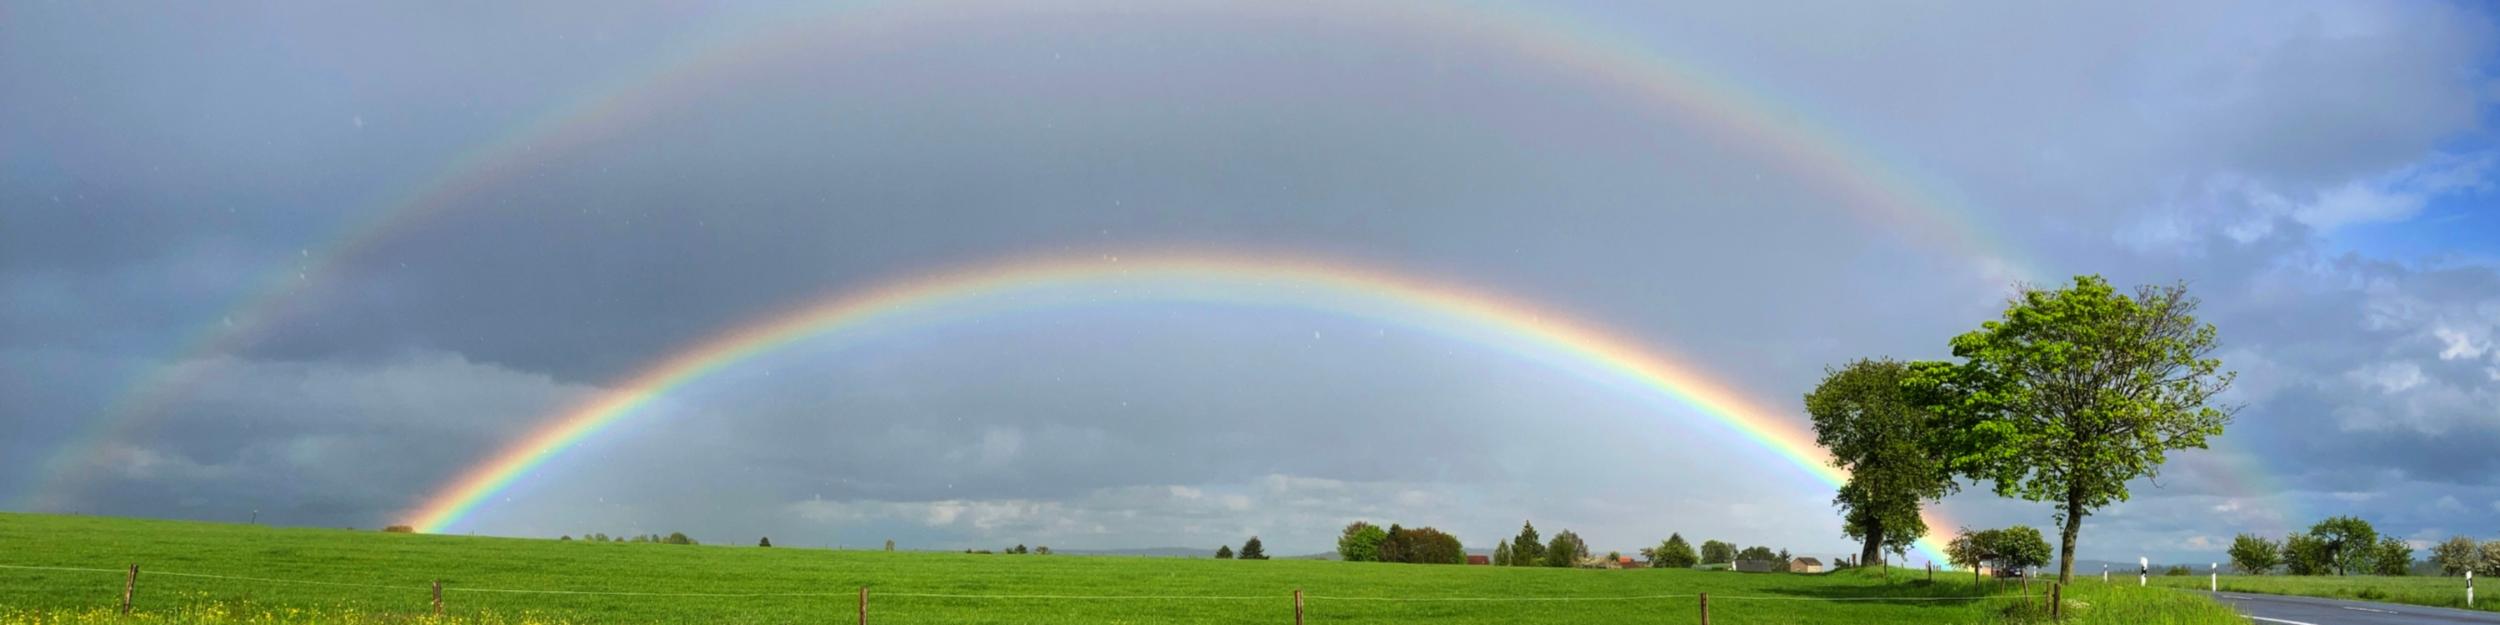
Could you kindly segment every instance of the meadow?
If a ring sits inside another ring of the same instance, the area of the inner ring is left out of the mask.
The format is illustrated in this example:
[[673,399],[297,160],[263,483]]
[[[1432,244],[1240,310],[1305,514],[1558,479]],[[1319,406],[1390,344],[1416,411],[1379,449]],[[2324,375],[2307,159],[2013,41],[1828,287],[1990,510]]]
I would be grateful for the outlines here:
[[[2465,608],[2464,579],[2455,577],[2405,576],[2220,576],[2218,581],[2221,591],[2289,595],[2385,602],[2440,607]],[[2208,577],[2201,575],[2178,577],[2154,577],[2151,582],[2158,586],[2204,590],[2208,588]],[[2500,598],[2496,598],[2493,586],[2485,580],[2478,580],[2478,600],[2473,609],[2500,612]]]
[[[1946,572],[1929,583],[1920,571],[1863,569],[1823,575],[1759,574],[1682,570],[1591,570],[1363,563],[856,551],[815,548],[599,543],[0,513],[0,566],[103,570],[0,568],[0,624],[75,623],[730,623],[855,622],[858,588],[869,587],[872,623],[1292,623],[1294,590],[1304,592],[1306,623],[1698,623],[1698,593],[1710,593],[1712,623],[2046,623],[2046,602],[1991,583],[1977,593],[1968,576]],[[2244,622],[2227,608],[2193,593],[2079,582],[2067,592],[2067,623],[2219,624]],[[141,565],[134,616],[117,615],[125,565]],[[430,617],[430,583],[444,582],[445,617]]]

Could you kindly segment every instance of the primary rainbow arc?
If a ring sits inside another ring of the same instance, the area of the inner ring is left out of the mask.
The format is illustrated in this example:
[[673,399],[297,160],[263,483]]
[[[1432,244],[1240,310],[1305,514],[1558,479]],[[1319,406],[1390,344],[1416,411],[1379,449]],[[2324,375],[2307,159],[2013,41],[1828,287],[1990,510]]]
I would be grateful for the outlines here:
[[[906,280],[867,290],[834,294],[716,335],[656,361],[608,391],[551,418],[522,439],[465,472],[424,501],[408,523],[423,532],[442,532],[462,521],[525,476],[673,390],[748,359],[807,338],[882,323],[909,324],[1007,292],[1160,279],[1281,284],[1319,290],[1369,305],[1384,305],[1416,315],[1447,318],[1559,358],[1586,365],[1648,395],[1689,409],[1677,413],[1720,425],[1834,488],[1847,479],[1799,424],[1747,398],[1690,363],[1543,309],[1489,294],[1383,271],[1306,259],[1194,254],[1150,258],[1014,261]],[[1937,536],[1955,527],[1931,509],[1926,518],[1936,533],[1918,543],[1918,550],[1938,563],[1947,562]],[[1297,301],[1272,303],[1336,309],[1338,303]]]

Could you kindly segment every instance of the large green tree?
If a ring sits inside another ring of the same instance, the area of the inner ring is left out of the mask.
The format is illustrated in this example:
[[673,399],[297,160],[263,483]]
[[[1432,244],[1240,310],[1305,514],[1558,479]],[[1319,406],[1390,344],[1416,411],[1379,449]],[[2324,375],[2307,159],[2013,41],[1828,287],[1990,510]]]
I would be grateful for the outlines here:
[[1671,537],[1658,546],[1651,555],[1652,568],[1690,568],[1698,562],[1698,556],[1691,545],[1677,533],[1671,533]]
[[1342,561],[1379,561],[1381,543],[1386,537],[1386,531],[1375,525],[1359,520],[1348,524],[1341,533],[1336,549]]
[[2383,537],[2372,551],[2369,566],[2372,574],[2384,576],[2401,576],[2408,575],[2414,562],[2413,549],[2407,541],[2394,537]]
[[1586,544],[1576,533],[1567,529],[1556,533],[1544,550],[1542,564],[1549,567],[1560,567],[1565,568],[1577,566],[1580,562],[1590,557]]
[[2243,533],[2236,536],[2228,552],[2230,560],[2240,572],[2250,575],[2264,575],[2281,562],[2282,556],[2282,548],[2280,544],[2257,535]]
[[1826,372],[1826,377],[1803,399],[1815,429],[1817,442],[1831,454],[1831,462],[1850,473],[1833,502],[1843,510],[1845,536],[1862,543],[1860,561],[1880,561],[1883,552],[1904,553],[1929,530],[1920,515],[1922,503],[1948,495],[1956,486],[1944,455],[1936,453],[1953,428],[1940,416],[1935,398],[1921,397],[1932,386],[1913,382],[1916,376],[1910,364],[1887,360],[1859,360]]
[[2078,276],[2066,289],[2027,288],[2010,302],[2002,317],[1950,341],[1960,365],[1922,368],[1920,384],[1937,392],[1938,409],[1956,422],[1970,424],[1956,433],[1949,462],[1962,475],[1993,481],[1998,495],[2054,503],[2060,529],[2059,580],[2071,583],[2077,535],[2087,514],[2129,497],[2128,481],[2157,475],[2168,451],[2206,447],[2208,437],[2220,435],[2237,408],[2215,402],[2235,378],[2215,357],[2217,330],[2192,316],[2198,304],[2183,285],[2139,287],[2133,294],[2121,293],[2099,276]]
[[1497,566],[1508,566],[1511,562],[1511,549],[1508,540],[1506,539],[1497,544],[1488,560],[1490,564]]
[[2378,534],[2366,520],[2350,516],[2335,516],[2323,520],[2311,528],[2309,533],[2319,541],[2326,561],[2337,575],[2347,575],[2357,571],[2367,574],[2370,570],[2369,564],[2376,553]]
[[2334,571],[2333,558],[2322,539],[2307,533],[2294,533],[2287,536],[2282,545],[2283,561],[2287,574],[2302,576],[2322,575]]
[[2049,547],[2043,536],[2037,529],[2022,525],[2016,525],[2007,528],[1982,531],[1973,540],[1978,551],[1986,554],[1985,560],[2000,570],[2017,571],[2047,563],[2049,556]]
[[1545,556],[1544,544],[1531,522],[1523,522],[1523,528],[1512,541],[1511,564],[1515,566],[1542,566]]
[[1268,558],[1264,551],[1262,543],[1258,537],[1252,535],[1244,544],[1238,553],[1238,558],[1245,560],[1264,560]]
[[1714,540],[1706,540],[1699,549],[1702,564],[1726,564],[1735,560],[1736,546],[1731,543]]

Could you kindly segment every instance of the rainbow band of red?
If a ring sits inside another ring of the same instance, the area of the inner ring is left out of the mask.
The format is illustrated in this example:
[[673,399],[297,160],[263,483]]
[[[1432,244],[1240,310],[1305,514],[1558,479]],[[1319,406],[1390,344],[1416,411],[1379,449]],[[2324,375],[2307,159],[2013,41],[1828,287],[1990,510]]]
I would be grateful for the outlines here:
[[[1669,357],[1637,343],[1514,300],[1382,271],[1307,260],[1205,255],[1143,259],[1010,262],[903,281],[859,292],[837,294],[717,335],[654,363],[609,391],[564,412],[441,489],[421,506],[409,524],[424,532],[441,532],[454,526],[522,478],[671,391],[746,360],[805,339],[874,324],[913,325],[918,319],[944,317],[946,309],[970,306],[1006,293],[1154,281],[1181,281],[1210,284],[1282,284],[1332,295],[1315,301],[1265,302],[1331,308],[1340,297],[1356,306],[1384,307],[1471,327],[1612,377],[1607,386],[1627,388],[1687,409],[1671,413],[1721,425],[1789,464],[1836,488],[1846,480],[1798,421],[1754,402],[1686,360]],[[1937,536],[1921,541],[1918,549],[1939,564],[1946,561]],[[1930,510],[1927,523],[1940,534],[1955,526]]]

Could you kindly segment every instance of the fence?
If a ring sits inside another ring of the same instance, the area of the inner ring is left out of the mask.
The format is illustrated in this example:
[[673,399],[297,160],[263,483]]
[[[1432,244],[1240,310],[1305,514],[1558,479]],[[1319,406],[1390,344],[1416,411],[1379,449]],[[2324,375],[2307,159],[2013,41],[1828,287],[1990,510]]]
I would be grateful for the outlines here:
[[[610,591],[446,586],[438,579],[423,585],[395,585],[222,575],[148,570],[145,575],[262,583],[359,588],[407,593],[413,603],[422,596],[435,616],[445,614],[445,593],[735,599],[856,597],[857,623],[868,625],[872,597],[941,599],[968,601],[1051,600],[1062,601],[1224,601],[1237,602],[1290,601],[1294,625],[1303,625],[1305,601],[1411,603],[1496,603],[1619,602],[1693,600],[1699,609],[1699,623],[1710,625],[1711,593],[1586,596],[1421,597],[1307,595],[1297,588],[1288,595],[1123,595],[989,594],[877,591],[867,586],[836,592],[757,592],[753,593]],[[1816,597],[1761,595],[1719,595],[1717,601],[1780,602],[1924,602],[2035,599],[2026,586],[2024,594],[2008,595],[1896,597]],[[24,570],[121,574],[125,576],[119,610],[128,615],[137,603],[142,568],[136,563],[124,569],[0,564],[0,570]],[[2036,598],[2046,600],[2054,619],[2061,612],[2058,588],[2052,585]]]

